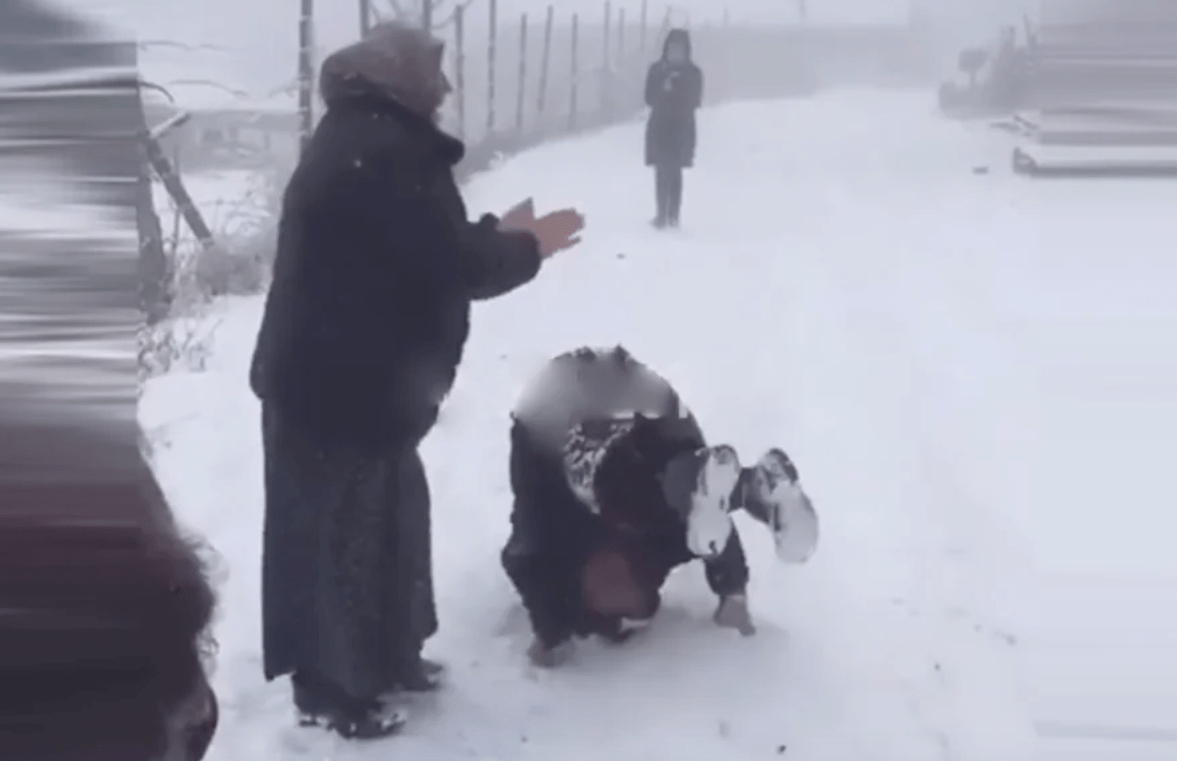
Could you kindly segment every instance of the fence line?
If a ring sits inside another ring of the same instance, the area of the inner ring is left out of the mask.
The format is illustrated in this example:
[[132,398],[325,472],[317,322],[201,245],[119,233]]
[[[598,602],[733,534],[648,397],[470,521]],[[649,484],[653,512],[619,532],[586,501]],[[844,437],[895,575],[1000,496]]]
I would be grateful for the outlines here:
[[[558,45],[555,3],[547,5],[539,60],[533,60],[533,46],[528,45],[532,22],[527,13],[520,14],[517,25],[500,23],[498,0],[486,0],[485,54],[486,82],[482,91],[467,78],[471,26],[466,11],[475,0],[455,0],[450,15],[441,24],[432,24],[427,13],[421,21],[435,33],[446,36],[454,54],[449,58],[454,92],[443,114],[443,125],[469,145],[467,154],[473,163],[482,163],[482,154],[517,150],[569,132],[618,122],[633,117],[643,104],[640,95],[646,64],[649,0],[641,0],[639,21],[632,30],[623,4],[634,0],[603,0],[600,25],[582,24],[579,13],[571,14],[571,37],[567,41],[571,56],[567,72],[554,71],[551,51]],[[305,148],[315,122],[311,97],[314,87],[312,0],[301,0],[303,13],[300,29],[300,56],[298,78],[301,96],[300,145]],[[518,64],[514,81],[500,79],[501,51],[510,48],[517,43]],[[365,33],[379,16],[370,0],[358,0],[360,35]],[[596,34],[601,58],[584,68],[580,53]],[[567,113],[552,108],[552,91],[567,88]],[[514,106],[514,123],[508,127],[500,117],[500,110]],[[662,33],[669,26],[674,6],[666,5]],[[484,127],[480,133],[471,128],[481,108]],[[627,48],[626,40],[635,37],[642,42],[634,49]],[[534,85],[534,108],[526,97]],[[514,26],[515,40],[507,39]],[[431,7],[428,0],[421,7]]]
[[[469,164],[483,164],[491,155],[516,151],[556,137],[633,118],[644,105],[642,87],[650,53],[649,0],[642,0],[639,14],[614,0],[603,0],[598,24],[584,23],[579,13],[571,13],[561,24],[555,2],[547,6],[542,18],[524,13],[513,19],[500,18],[497,0],[487,0],[486,26],[472,36],[471,25],[459,6],[446,40],[453,50],[447,61],[455,91],[444,112],[443,126],[468,143]],[[466,69],[470,61],[486,60],[486,84],[472,81]],[[672,10],[668,5],[660,35],[668,29]],[[516,50],[517,60],[502,59],[503,51]],[[553,51],[567,50],[567,58],[553,55]],[[600,54],[586,56],[584,51],[596,48]],[[502,77],[502,63],[513,73]],[[500,116],[513,110],[513,118]]]
[[[443,110],[442,127],[462,139],[475,154],[485,142],[507,152],[580,130],[631,119],[644,105],[641,98],[645,68],[656,55],[672,19],[672,0],[611,0],[607,15],[604,0],[577,15],[549,0],[543,9],[529,7],[530,15],[502,14],[498,0],[448,0],[448,11],[433,29],[447,44],[446,70],[455,90]],[[714,19],[695,19],[692,29],[695,53],[706,74],[705,102],[710,105],[725,100],[800,97],[831,87],[854,85],[930,84],[940,72],[925,61],[925,40],[917,27],[836,27],[748,24],[721,22],[718,8]],[[283,103],[288,94],[277,92],[258,98],[258,109],[250,108],[252,98],[191,108],[181,99],[171,105],[149,104],[159,122],[184,109],[193,113],[190,123],[166,137],[168,148],[183,149],[188,170],[228,166],[254,169],[268,162],[284,174],[296,161],[301,135],[312,129],[324,109],[313,84],[321,58],[330,51],[316,44],[309,12],[300,18],[300,69],[297,83],[289,83],[301,102]],[[374,23],[388,16],[374,10],[360,17]],[[314,0],[299,0],[304,10],[311,8]]]
[[[458,135],[476,155],[481,150],[513,151],[574,131],[631,119],[643,104],[640,94],[644,70],[652,56],[651,33],[656,47],[676,16],[673,0],[664,1],[659,29],[650,28],[650,0],[603,0],[596,21],[587,21],[575,12],[562,24],[558,22],[555,1],[546,6],[542,45],[528,44],[536,32],[527,13],[513,19],[500,19],[498,0],[450,0],[450,12],[438,23],[427,13],[418,20],[444,39],[454,52],[447,61],[456,90],[443,115],[443,126]],[[919,53],[911,27],[842,27],[733,25],[727,8],[719,5],[715,18],[687,19],[696,39],[695,50],[707,57],[708,84],[706,98],[719,91],[729,98],[787,97],[810,94],[823,85],[867,80],[876,83],[889,72],[898,82],[918,77]],[[359,0],[360,34],[383,15],[373,9],[372,0]],[[485,53],[485,88],[471,80],[470,62]],[[313,71],[304,59],[299,78],[304,94],[312,92]],[[572,55],[566,70],[550,53],[565,46]],[[313,127],[309,104],[302,104],[303,132]],[[502,59],[503,51],[518,49],[518,67]],[[485,51],[476,50],[471,38],[485,33]],[[471,17],[466,9],[479,7],[484,2],[487,15]],[[307,23],[301,46],[308,50],[312,31]],[[582,60],[584,52],[597,48],[601,54]],[[515,74],[502,77],[502,64]],[[315,0],[301,0],[305,11]],[[419,8],[431,7],[427,0]]]

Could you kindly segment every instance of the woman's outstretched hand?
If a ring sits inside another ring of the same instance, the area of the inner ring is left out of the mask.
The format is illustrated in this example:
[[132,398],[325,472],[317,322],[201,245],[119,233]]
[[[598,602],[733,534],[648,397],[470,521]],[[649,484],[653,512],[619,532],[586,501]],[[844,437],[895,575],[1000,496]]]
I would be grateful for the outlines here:
[[571,248],[580,242],[580,235],[585,225],[584,217],[574,209],[565,209],[554,212],[537,219],[534,214],[533,200],[528,198],[508,211],[500,219],[498,228],[506,232],[515,231],[528,231],[538,240],[541,256],[547,258],[560,251]]
[[531,231],[539,241],[541,257],[547,258],[558,252],[574,247],[580,242],[580,234],[583,230],[585,225],[583,216],[574,209],[564,209],[549,214],[534,221]]

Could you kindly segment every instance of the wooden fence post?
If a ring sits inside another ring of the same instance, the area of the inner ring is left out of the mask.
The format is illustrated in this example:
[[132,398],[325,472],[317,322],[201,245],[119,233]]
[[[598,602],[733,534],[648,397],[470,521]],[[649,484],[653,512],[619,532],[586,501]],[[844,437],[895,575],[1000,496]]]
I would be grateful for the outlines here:
[[372,0],[358,0],[359,10],[360,31],[361,37],[365,37],[370,30],[372,25],[372,17],[373,13],[372,4]]
[[497,38],[497,0],[489,0],[489,31],[488,54],[488,78],[486,139],[492,139],[494,132],[495,124]]
[[541,63],[541,67],[537,98],[537,113],[541,119],[545,109],[551,46],[554,18],[554,6],[548,5],[546,13],[545,27]]
[[465,86],[465,54],[464,50],[465,38],[464,12],[465,8],[463,3],[454,8],[455,62],[455,88],[457,119],[457,131],[459,139],[465,141],[466,137]]
[[528,14],[522,13],[520,22],[519,61],[517,91],[516,133],[522,136],[524,121],[527,48]]
[[206,251],[215,248],[214,236],[184,185],[178,173],[166,156],[158,138],[149,132],[142,139],[148,161],[156,173],[165,189],[171,197],[193,233]]
[[[171,288],[173,268],[165,250],[162,225],[154,203],[150,162],[144,158],[136,162],[135,193],[136,227],[139,245],[138,268],[140,305],[146,317],[147,325],[154,325],[166,318],[170,310],[173,293]],[[148,138],[150,133],[141,103],[137,115],[137,128],[141,138]],[[133,49],[133,53],[136,57],[136,71],[138,51]]]
[[299,29],[298,72],[299,93],[298,104],[300,119],[300,153],[305,151],[309,144],[314,127],[313,106],[314,81],[315,77],[313,55],[313,46],[314,0],[300,0]]
[[600,109],[604,113],[610,109],[609,94],[610,96],[609,77],[612,19],[612,8],[610,0],[605,0],[604,7],[604,28],[602,64],[600,82]]
[[618,28],[617,45],[617,59],[619,66],[624,65],[625,49],[625,26],[626,16],[625,7],[619,8],[619,14],[617,28]]
[[647,41],[648,21],[648,0],[643,0],[641,6],[639,52],[644,55],[647,49],[648,39]]
[[577,120],[578,100],[578,82],[579,76],[578,57],[579,35],[579,14],[574,13],[572,17],[571,36],[571,80],[569,126],[570,131],[575,129]]

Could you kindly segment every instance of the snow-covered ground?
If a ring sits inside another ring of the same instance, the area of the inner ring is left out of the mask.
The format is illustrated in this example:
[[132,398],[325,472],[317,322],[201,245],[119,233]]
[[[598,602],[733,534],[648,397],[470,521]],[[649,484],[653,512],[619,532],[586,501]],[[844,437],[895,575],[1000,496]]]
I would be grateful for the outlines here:
[[[425,449],[434,496],[435,560],[442,630],[429,649],[452,668],[447,689],[416,704],[403,737],[354,745],[293,725],[287,683],[264,683],[260,663],[259,583],[262,500],[258,407],[245,382],[262,299],[229,299],[214,306],[215,350],[205,372],[156,378],[145,391],[140,417],[157,445],[156,467],[180,515],[217,547],[222,598],[216,683],[223,709],[212,761],[414,758],[421,761],[621,759],[850,761],[1016,761],[1035,758],[1146,760],[1177,757],[1177,488],[1166,467],[1177,460],[1177,216],[1177,187],[1147,182],[1036,183],[1008,175],[1008,138],[936,119],[926,98],[859,92],[801,101],[733,105],[701,115],[698,166],[688,174],[683,231],[659,234],[648,226],[653,182],[641,165],[639,125],[540,148],[472,181],[466,192],[472,213],[502,209],[531,194],[540,210],[575,204],[588,215],[585,243],[549,265],[536,283],[479,309],[457,387]],[[809,566],[778,566],[767,534],[745,522],[759,635],[747,640],[711,624],[712,600],[697,566],[672,576],[665,609],[645,638],[618,649],[584,643],[566,668],[539,674],[526,665],[527,624],[496,557],[508,530],[507,411],[524,380],[551,355],[578,345],[621,343],[673,380],[712,436],[750,452],[781,444],[794,457],[823,518],[823,544]]]

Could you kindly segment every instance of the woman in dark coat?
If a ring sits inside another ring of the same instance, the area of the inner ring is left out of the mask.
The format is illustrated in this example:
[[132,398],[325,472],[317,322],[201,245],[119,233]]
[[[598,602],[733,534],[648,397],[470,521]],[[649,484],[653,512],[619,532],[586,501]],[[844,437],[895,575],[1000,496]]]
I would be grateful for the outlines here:
[[397,690],[419,690],[434,687],[441,667],[421,659],[422,645],[437,629],[431,574],[430,496],[417,446],[433,426],[454,378],[468,333],[471,301],[502,295],[535,278],[544,257],[573,244],[583,220],[570,210],[536,220],[526,211],[470,223],[452,173],[464,146],[438,129],[435,117],[450,87],[442,72],[442,44],[414,27],[384,23],[362,41],[330,56],[323,65],[319,89],[328,108],[285,193],[274,274],[251,370],[251,385],[262,402],[266,503],[263,567],[264,670],[268,680],[290,673],[302,723],[322,725],[346,737],[377,737],[395,732],[402,719],[382,709],[380,697]]
[[683,192],[683,170],[693,165],[696,142],[696,111],[701,105],[703,85],[703,72],[692,60],[691,42],[688,30],[678,28],[668,31],[662,57],[650,66],[646,80],[645,99],[651,110],[647,123],[645,139],[645,165],[655,167],[656,210],[655,227],[678,226]]

